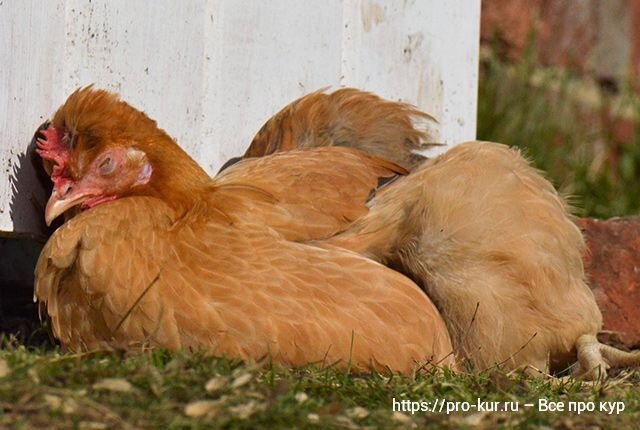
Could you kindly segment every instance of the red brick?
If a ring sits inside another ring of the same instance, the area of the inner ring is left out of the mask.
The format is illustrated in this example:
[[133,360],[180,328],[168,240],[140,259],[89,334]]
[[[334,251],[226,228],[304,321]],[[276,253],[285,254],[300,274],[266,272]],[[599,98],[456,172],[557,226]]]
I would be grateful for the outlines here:
[[588,279],[604,318],[604,329],[616,332],[623,343],[630,347],[640,347],[640,217],[628,217],[605,220],[581,219],[577,222],[585,235],[589,251],[584,259]]

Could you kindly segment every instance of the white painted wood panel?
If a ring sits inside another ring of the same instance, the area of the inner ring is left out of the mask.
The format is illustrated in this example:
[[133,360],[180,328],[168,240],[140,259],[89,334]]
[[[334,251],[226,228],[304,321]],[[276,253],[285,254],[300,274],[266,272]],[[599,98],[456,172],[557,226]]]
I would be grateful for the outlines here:
[[435,130],[439,141],[449,145],[474,138],[476,125],[480,1],[417,0],[393,1],[358,0],[345,2],[345,28],[343,42],[343,84],[365,88],[389,99],[399,99],[418,106],[439,120],[439,128]]
[[449,2],[445,0],[329,0],[320,2],[237,0],[157,0],[153,2],[138,0],[0,0],[0,163],[0,232],[37,233],[42,229],[41,213],[34,209],[46,199],[36,182],[32,166],[23,154],[35,128],[55,110],[73,89],[91,83],[118,92],[131,104],[146,111],[212,174],[229,157],[241,154],[257,130],[267,118],[293,99],[324,86],[353,86],[416,104],[439,119],[438,139],[449,144],[475,137],[475,124],[480,0]]

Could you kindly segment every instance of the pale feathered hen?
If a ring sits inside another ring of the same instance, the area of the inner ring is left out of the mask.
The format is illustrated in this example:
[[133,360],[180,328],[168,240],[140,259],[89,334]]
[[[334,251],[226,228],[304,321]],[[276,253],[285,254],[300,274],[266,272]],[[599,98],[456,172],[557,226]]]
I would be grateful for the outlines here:
[[[640,354],[627,354],[597,342],[595,335],[601,327],[601,314],[585,281],[581,257],[584,250],[583,238],[571,219],[567,206],[551,185],[517,153],[501,145],[474,143],[465,144],[436,159],[419,164],[412,154],[417,146],[397,144],[425,140],[425,134],[411,130],[420,116],[416,109],[354,90],[341,90],[331,94],[313,93],[294,102],[268,121],[244,155],[254,157],[294,148],[341,144],[391,158],[390,150],[395,153],[395,160],[416,171],[383,188],[369,204],[372,213],[360,220],[344,234],[327,243],[352,249],[374,258],[410,276],[424,288],[440,308],[449,328],[460,360],[470,362],[476,370],[500,364],[508,368],[533,366],[542,370],[563,368],[579,359],[575,373],[591,377],[605,374],[608,367],[640,365]],[[255,180],[265,175],[276,185],[288,175],[275,156],[262,160],[262,171],[249,175]],[[356,125],[346,139],[335,139],[336,130],[344,131],[345,124]],[[393,143],[387,152],[380,152],[380,144],[386,140]],[[248,160],[233,173],[239,176],[251,164]],[[311,177],[332,173],[326,170],[305,172]],[[372,118],[382,126],[376,127],[367,120]],[[297,188],[296,192],[306,195],[304,188]],[[296,151],[290,162],[295,166]],[[268,182],[262,189],[270,190]]]
[[484,142],[470,142],[456,146],[379,191],[371,202],[368,214],[357,221],[345,232],[328,241],[332,245],[351,249],[408,274],[425,290],[443,315],[459,358],[470,362],[478,371],[499,364],[507,368],[533,366],[543,371],[564,369],[578,359],[579,365],[575,372],[589,377],[604,375],[609,367],[640,365],[640,354],[625,353],[597,342],[596,335],[602,324],[602,317],[590,288],[586,285],[582,257],[585,247],[581,233],[570,217],[567,206],[549,182],[526,162],[519,152],[499,144]]
[[[286,240],[324,237],[366,211],[364,200],[379,178],[403,173],[400,167],[347,149],[337,150],[345,167],[344,183],[319,201],[323,206],[314,211],[284,191],[265,190],[260,182],[243,183],[240,175],[213,181],[149,118],[107,92],[87,88],[73,93],[41,134],[40,153],[50,164],[54,189],[46,209],[47,222],[76,207],[83,211],[63,224],[48,241],[37,263],[35,297],[50,320],[53,333],[66,348],[88,350],[105,347],[126,348],[141,344],[177,349],[207,350],[215,354],[252,360],[270,357],[277,363],[294,366],[315,362],[359,369],[391,369],[407,373],[426,363],[453,365],[451,343],[442,318],[424,293],[405,276],[349,251],[319,248]],[[340,208],[344,200],[354,199],[354,207],[332,215],[328,208],[334,202]],[[260,210],[264,214],[244,221],[241,216]],[[352,180],[358,169],[368,171],[359,182]],[[296,228],[282,224],[288,219]],[[270,210],[273,218],[264,215]]]

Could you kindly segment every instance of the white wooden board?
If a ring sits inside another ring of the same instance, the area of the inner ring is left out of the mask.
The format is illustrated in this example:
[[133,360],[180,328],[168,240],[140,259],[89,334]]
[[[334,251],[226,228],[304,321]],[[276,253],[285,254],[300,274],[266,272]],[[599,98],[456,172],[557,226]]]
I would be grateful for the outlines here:
[[212,174],[231,156],[240,155],[263,122],[285,104],[306,93],[325,86],[354,86],[415,104],[439,119],[439,141],[451,144],[475,137],[480,0],[451,1],[441,0],[328,0],[320,2],[239,0],[158,0],[151,2],[139,0],[0,0],[0,170],[0,232],[36,234],[42,230],[41,213],[35,208],[46,200],[23,153],[36,127],[56,109],[73,89],[91,83],[120,93],[123,98],[149,114]]

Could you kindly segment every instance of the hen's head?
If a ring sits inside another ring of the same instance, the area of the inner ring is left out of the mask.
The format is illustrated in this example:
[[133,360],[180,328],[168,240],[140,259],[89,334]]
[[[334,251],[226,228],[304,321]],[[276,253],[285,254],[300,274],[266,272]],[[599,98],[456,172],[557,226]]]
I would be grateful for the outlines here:
[[37,138],[38,153],[43,159],[45,168],[53,181],[53,190],[45,210],[45,219],[48,225],[57,217],[70,209],[78,206],[83,210],[122,197],[136,195],[146,195],[160,198],[173,205],[183,204],[198,187],[209,180],[208,175],[150,118],[108,92],[87,87],[74,92],[58,110],[51,121],[40,126]]

